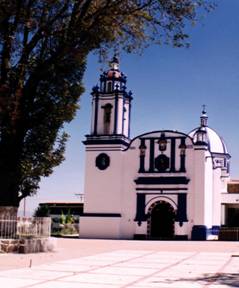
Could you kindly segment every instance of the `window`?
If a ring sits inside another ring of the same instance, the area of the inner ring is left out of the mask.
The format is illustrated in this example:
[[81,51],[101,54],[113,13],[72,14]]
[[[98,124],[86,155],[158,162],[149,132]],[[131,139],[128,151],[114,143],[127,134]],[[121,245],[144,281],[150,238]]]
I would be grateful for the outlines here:
[[110,80],[107,84],[107,92],[112,92],[112,83]]
[[111,104],[107,104],[103,107],[104,111],[104,134],[109,134],[110,132],[111,116],[112,106]]

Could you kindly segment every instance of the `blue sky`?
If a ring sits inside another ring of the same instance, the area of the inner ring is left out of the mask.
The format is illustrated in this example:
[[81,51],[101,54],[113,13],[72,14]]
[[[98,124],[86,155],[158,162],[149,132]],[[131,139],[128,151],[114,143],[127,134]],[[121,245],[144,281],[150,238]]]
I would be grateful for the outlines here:
[[[134,99],[132,105],[131,138],[145,132],[164,129],[177,130],[187,133],[199,125],[199,119],[202,105],[206,103],[209,120],[209,126],[216,130],[224,139],[231,155],[231,178],[239,178],[239,71],[239,0],[218,0],[218,7],[194,27],[188,27],[190,38],[191,47],[178,49],[167,46],[151,46],[141,55],[121,55],[121,69],[128,77],[128,89],[132,90]],[[84,135],[89,133],[90,123],[91,88],[99,81],[100,67],[96,56],[90,55],[88,61],[88,67],[84,78],[85,92],[80,101],[80,108],[75,119],[65,127],[71,137],[67,145],[65,162],[55,169],[54,174],[42,180],[40,189],[36,196],[27,199],[27,211],[35,208],[38,202],[55,201],[77,201],[78,197],[74,194],[84,193],[84,162],[85,158],[83,145]]]

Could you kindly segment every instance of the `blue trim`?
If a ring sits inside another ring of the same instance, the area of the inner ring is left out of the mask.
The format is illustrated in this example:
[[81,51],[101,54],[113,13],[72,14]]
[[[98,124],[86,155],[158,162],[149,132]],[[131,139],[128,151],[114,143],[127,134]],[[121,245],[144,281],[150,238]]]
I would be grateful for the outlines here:
[[[180,170],[178,171],[182,172],[186,172],[185,162],[186,158],[186,154],[183,155],[180,154]],[[180,145],[184,146],[186,145],[185,142],[185,138],[182,138],[181,141]],[[184,152],[186,153],[186,151]]]
[[221,227],[217,225],[215,225],[210,228],[204,225],[194,225],[192,231],[192,240],[207,240],[207,236],[210,235],[219,235],[220,229]]
[[124,121],[125,109],[125,99],[123,96],[123,100],[122,115],[122,134],[124,134],[124,125],[125,119]]
[[220,226],[216,225],[215,225],[213,226],[212,226],[211,230],[211,234],[214,235],[219,235],[220,230]]
[[180,225],[181,227],[183,223],[184,222],[188,222],[187,215],[187,194],[185,193],[179,193],[178,196],[178,206],[177,213],[175,221],[178,221]]
[[194,240],[207,240],[207,237],[209,233],[209,231],[207,227],[208,226],[202,225],[194,225],[192,229],[192,235],[191,239]]
[[112,79],[111,84],[112,82],[112,91],[113,91],[117,90],[115,88],[115,79],[116,79],[113,75]]
[[128,114],[129,112],[128,116],[129,120],[128,118],[128,135],[127,135],[130,139],[130,129],[131,115],[131,98],[129,101],[129,110]]
[[145,173],[145,169],[144,165],[145,159],[145,155],[140,155],[140,167],[138,171],[138,173]]
[[171,156],[171,163],[170,172],[175,172],[175,138],[171,138],[171,154],[170,152]]
[[141,225],[142,222],[147,220],[147,215],[145,213],[145,194],[137,194],[137,199],[136,212],[136,216],[134,220],[134,221],[138,222],[138,225]]
[[127,146],[130,144],[128,142],[122,139],[111,139],[107,140],[103,139],[99,139],[93,140],[94,139],[90,140],[87,140],[83,141],[83,144],[86,145],[98,145],[113,144],[117,144]]
[[95,108],[94,123],[94,130],[93,134],[96,135],[97,135],[97,131],[98,119],[98,107],[99,97],[98,93],[96,94],[95,95]]
[[149,168],[149,172],[154,172],[154,164],[155,166],[154,159],[154,155],[155,145],[154,141],[155,143],[155,138],[151,139],[150,140],[150,155],[149,159],[150,157],[149,161],[150,159]]
[[[201,150],[208,151],[208,149],[204,146],[200,147],[202,148],[194,148],[194,150],[199,150],[200,151]],[[195,144],[195,146],[196,146],[196,145]],[[209,152],[210,152],[211,151],[209,151]]]
[[187,178],[182,176],[180,178],[180,176],[178,177],[140,177],[135,180],[135,183],[138,185],[158,185],[163,184],[168,185],[175,184],[188,184],[190,180],[190,179]]
[[146,132],[148,133],[141,134],[132,139],[128,148],[126,149],[129,149],[131,145],[137,138],[154,139],[160,138],[160,136],[154,137],[144,137],[146,136],[155,133],[153,134],[160,133],[174,133],[182,136],[175,137],[175,136],[166,137],[166,139],[171,138],[179,139],[183,137],[183,138],[187,139],[186,138],[190,139],[192,145],[194,145],[193,140],[193,138],[188,135],[184,133],[173,130],[155,130],[157,131]]
[[[210,151],[210,148],[208,143],[204,141],[198,141],[193,145],[198,146],[204,146],[208,147],[205,149],[208,150]],[[202,147],[204,148],[204,149],[206,148]]]
[[227,153],[226,154],[222,153],[215,152],[211,152],[212,155],[216,157],[219,156],[217,157],[223,156],[221,157],[226,157],[228,159],[232,158],[231,157],[231,155]]
[[186,156],[186,155],[180,155],[180,171],[178,172],[186,172],[185,162]]
[[118,118],[118,93],[115,93],[115,108],[114,123],[114,134],[117,134]]
[[179,171],[172,172],[169,170],[168,169],[164,171],[160,170],[162,171],[159,171],[155,169],[155,171],[146,171],[143,173],[148,174],[160,174],[158,173],[162,174],[175,173],[176,174],[177,173],[181,173],[180,169]]
[[[139,173],[145,173],[145,153],[142,155],[140,155],[140,166],[138,172]],[[141,139],[141,145],[140,143],[139,149],[143,148],[144,149],[146,150],[145,139]]]
[[[161,202],[159,201],[161,200],[155,201],[155,199],[163,198],[164,200],[165,198],[169,200],[170,201],[168,202],[173,202],[176,207],[177,207],[177,203],[175,203],[175,201],[169,196],[172,194],[168,194],[164,195],[166,194],[161,195],[163,194],[159,194],[157,195],[156,193],[157,196],[149,200],[146,204],[146,206],[149,205],[150,201],[152,203],[156,202],[155,203]],[[172,205],[170,203],[168,204]]]
[[83,213],[85,214],[81,215],[81,217],[113,217],[118,218],[116,217],[121,217],[121,214],[119,213]]

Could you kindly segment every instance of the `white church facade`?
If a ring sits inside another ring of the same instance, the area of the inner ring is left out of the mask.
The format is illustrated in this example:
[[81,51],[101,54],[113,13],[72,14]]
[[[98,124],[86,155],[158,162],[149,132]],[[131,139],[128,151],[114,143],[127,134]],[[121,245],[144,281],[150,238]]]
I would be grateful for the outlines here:
[[217,235],[220,228],[227,220],[227,211],[233,209],[235,217],[239,216],[239,193],[228,193],[228,186],[230,182],[229,167],[230,156],[223,140],[214,130],[208,127],[208,118],[204,108],[200,120],[200,125],[188,134],[170,130],[156,131],[143,134],[131,139],[130,134],[132,93],[126,90],[126,77],[119,69],[119,60],[114,56],[109,70],[103,73],[100,78],[100,86],[93,87],[92,96],[92,106],[91,131],[84,142],[86,150],[85,193],[84,214],[80,222],[80,237],[85,238],[142,239],[186,239],[205,240],[210,239]]

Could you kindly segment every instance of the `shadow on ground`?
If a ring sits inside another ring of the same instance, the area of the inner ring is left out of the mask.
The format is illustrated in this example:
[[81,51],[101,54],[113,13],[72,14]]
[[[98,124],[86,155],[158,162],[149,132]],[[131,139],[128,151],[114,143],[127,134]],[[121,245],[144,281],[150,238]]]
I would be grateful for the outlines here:
[[229,287],[239,287],[239,273],[218,273],[216,274],[204,274],[203,276],[199,277],[192,278],[188,279],[181,278],[181,279],[174,280],[174,282],[178,281],[193,282],[197,282],[202,283],[206,285],[211,284],[222,285],[226,285]]

